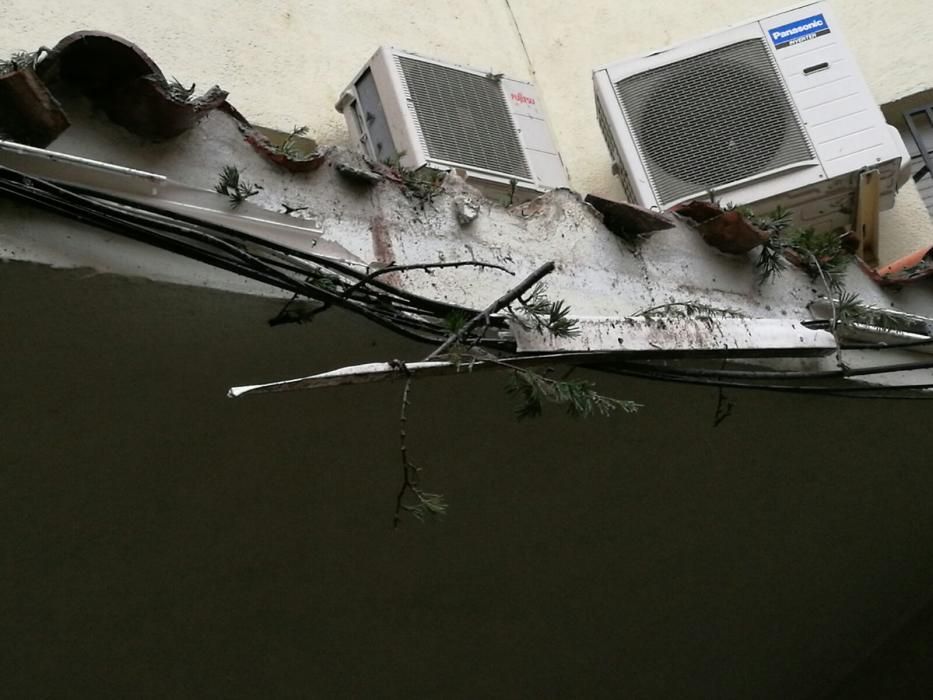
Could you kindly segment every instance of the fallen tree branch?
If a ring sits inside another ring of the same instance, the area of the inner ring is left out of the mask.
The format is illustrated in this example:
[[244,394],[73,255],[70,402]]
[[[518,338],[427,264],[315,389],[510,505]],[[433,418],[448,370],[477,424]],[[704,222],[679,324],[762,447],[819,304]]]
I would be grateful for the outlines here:
[[[402,466],[402,482],[397,495],[394,517],[394,526],[398,528],[403,510],[409,512],[420,520],[429,515],[439,515],[445,513],[447,507],[441,495],[422,491],[420,484],[420,467],[415,466],[409,458],[407,446],[407,411],[410,404],[410,396],[413,377],[402,362],[394,363],[408,375],[403,389],[400,414],[400,451]],[[550,261],[537,269],[516,286],[508,291],[466,322],[457,330],[451,333],[443,343],[425,357],[422,362],[427,363],[444,354],[457,343],[462,341],[470,331],[482,322],[487,322],[491,316],[514,302],[543,278],[555,269],[555,263]],[[415,504],[406,504],[405,499],[409,493],[415,498]]]
[[429,361],[445,353],[455,344],[461,341],[469,332],[483,321],[515,301],[544,277],[552,272],[555,268],[555,263],[551,261],[539,267],[519,284],[508,291],[450,335],[442,344],[422,360]]

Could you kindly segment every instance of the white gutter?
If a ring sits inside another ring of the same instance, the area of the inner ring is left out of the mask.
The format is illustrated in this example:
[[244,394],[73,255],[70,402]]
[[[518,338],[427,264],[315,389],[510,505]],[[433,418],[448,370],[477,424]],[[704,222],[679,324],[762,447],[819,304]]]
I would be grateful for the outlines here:
[[323,238],[323,228],[319,220],[306,220],[270,211],[247,201],[232,209],[226,197],[210,190],[191,187],[174,181],[162,175],[45,149],[36,148],[0,139],[0,165],[34,177],[143,205],[161,211],[195,219],[204,223],[222,226],[306,253],[311,253],[352,264],[363,265],[362,261],[340,245]]

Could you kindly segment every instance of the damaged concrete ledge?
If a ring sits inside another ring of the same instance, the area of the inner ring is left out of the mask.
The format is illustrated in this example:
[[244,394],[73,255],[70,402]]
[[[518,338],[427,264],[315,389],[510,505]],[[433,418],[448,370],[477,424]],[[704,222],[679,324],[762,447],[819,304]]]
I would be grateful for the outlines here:
[[[810,303],[828,294],[823,284],[793,266],[762,285],[755,269],[755,247],[765,238],[737,213],[728,214],[708,205],[669,215],[558,189],[512,207],[488,198],[456,173],[427,178],[388,165],[369,162],[350,150],[307,142],[313,150],[295,156],[260,133],[220,96],[182,105],[161,81],[153,82],[154,66],[134,47],[120,46],[132,56],[120,77],[166,102],[167,112],[153,108],[148,117],[111,105],[109,122],[96,114],[107,92],[76,67],[66,70],[60,57],[99,41],[113,49],[112,38],[87,32],[58,47],[58,73],[82,88],[61,90],[58,99],[71,124],[49,146],[49,150],[158,175],[165,183],[148,194],[136,193],[134,202],[162,211],[216,217],[247,232],[294,225],[293,247],[326,254],[365,274],[392,267],[379,283],[446,305],[478,310],[545,262],[553,261],[556,269],[546,279],[550,297],[563,300],[578,318],[627,319],[649,308],[688,303],[727,310],[746,321],[736,322],[729,338],[700,333],[697,349],[738,349],[737,333],[752,333],[758,319],[773,330],[811,319]],[[0,258],[31,261],[267,295],[286,296],[279,288],[231,275],[96,228],[37,211],[21,203],[0,200]],[[857,264],[847,271],[846,288],[871,305],[927,316],[933,305],[929,285],[883,288]],[[221,172],[232,165],[256,191],[236,206],[214,190]],[[488,265],[418,270],[395,269],[435,263],[473,262]],[[170,139],[157,141],[151,130],[156,122],[165,126]],[[12,167],[9,155],[0,150],[0,165]],[[111,183],[108,197],[121,185]]]

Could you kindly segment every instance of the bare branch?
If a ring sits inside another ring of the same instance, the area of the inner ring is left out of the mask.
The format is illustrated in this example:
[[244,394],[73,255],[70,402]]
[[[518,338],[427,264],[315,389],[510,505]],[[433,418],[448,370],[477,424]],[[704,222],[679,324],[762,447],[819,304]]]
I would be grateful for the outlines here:
[[[412,377],[408,375],[402,394],[400,414],[400,452],[402,464],[402,482],[397,495],[393,526],[398,527],[402,511],[408,511],[419,519],[423,519],[428,515],[442,515],[446,510],[446,504],[440,494],[428,493],[422,490],[419,483],[420,469],[410,461],[407,446],[407,411],[410,404]],[[445,353],[454,345],[462,340],[471,330],[484,321],[487,323],[490,316],[512,303],[545,276],[554,270],[556,264],[552,261],[541,266],[518,285],[508,291],[448,336],[444,342],[424,358],[423,362],[428,362]],[[407,505],[404,500],[409,493],[415,498],[415,505]],[[393,365],[407,374],[407,369],[404,364],[396,361]]]
[[555,263],[551,261],[541,266],[519,284],[508,291],[467,322],[455,332],[450,334],[446,340],[424,359],[424,361],[431,360],[445,353],[455,344],[463,340],[472,329],[491,316],[515,301],[544,277],[552,272],[555,268]]
[[839,322],[837,304],[833,291],[833,286],[825,273],[817,257],[812,252],[808,252],[809,257],[818,272],[826,290],[828,300],[831,306],[831,331],[836,342],[837,347],[836,352],[836,358],[837,366],[841,369],[847,368],[842,356],[842,346],[839,341],[838,332],[838,324]]

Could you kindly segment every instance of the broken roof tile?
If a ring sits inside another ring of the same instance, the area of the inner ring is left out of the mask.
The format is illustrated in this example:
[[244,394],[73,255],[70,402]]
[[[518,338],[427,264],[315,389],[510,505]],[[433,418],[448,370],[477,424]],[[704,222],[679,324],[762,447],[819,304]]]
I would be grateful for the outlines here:
[[69,122],[62,108],[32,67],[23,67],[0,75],[0,132],[17,142],[36,147],[46,147],[63,131],[69,126]]
[[732,254],[744,254],[766,242],[769,237],[767,233],[749,223],[738,209],[724,210],[714,204],[697,200],[674,206],[671,211],[685,219],[702,237],[707,244],[725,253]]
[[602,214],[604,225],[614,234],[626,240],[631,240],[640,235],[666,229],[673,228],[674,224],[666,215],[632,204],[617,202],[605,199],[591,194],[585,196],[585,201]]

